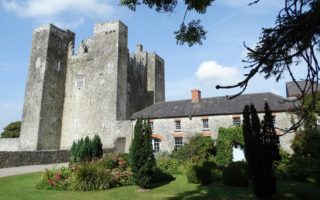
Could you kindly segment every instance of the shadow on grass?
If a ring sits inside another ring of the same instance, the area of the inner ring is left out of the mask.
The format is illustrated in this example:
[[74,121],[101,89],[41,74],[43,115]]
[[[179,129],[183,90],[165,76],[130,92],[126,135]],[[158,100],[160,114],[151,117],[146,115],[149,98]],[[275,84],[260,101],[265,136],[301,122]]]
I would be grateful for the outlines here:
[[245,199],[247,200],[254,199],[253,195],[251,193],[250,188],[246,187],[243,188],[239,187],[231,187],[218,184],[212,184],[208,186],[203,186],[199,185],[195,190],[180,193],[173,197],[167,198],[169,200],[232,200],[236,199],[238,200]]
[[[252,200],[256,199],[252,192],[251,187],[233,187],[227,186],[220,184],[212,184],[208,186],[197,186],[195,190],[185,192],[177,194],[173,197],[166,198],[168,200]],[[278,184],[278,193],[271,200],[311,200],[320,199],[320,188],[314,185],[311,185],[307,183],[287,183],[286,182]]]

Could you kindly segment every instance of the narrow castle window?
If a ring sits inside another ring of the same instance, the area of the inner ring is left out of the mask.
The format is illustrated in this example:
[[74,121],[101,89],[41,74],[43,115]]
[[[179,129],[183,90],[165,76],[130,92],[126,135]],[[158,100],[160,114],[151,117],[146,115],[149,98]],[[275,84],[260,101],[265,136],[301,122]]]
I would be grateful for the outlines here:
[[84,86],[84,76],[82,75],[78,75],[77,78],[77,82],[76,84],[79,90],[81,88]]
[[57,63],[56,69],[58,70],[56,71],[60,71],[61,67],[61,64],[59,60]]

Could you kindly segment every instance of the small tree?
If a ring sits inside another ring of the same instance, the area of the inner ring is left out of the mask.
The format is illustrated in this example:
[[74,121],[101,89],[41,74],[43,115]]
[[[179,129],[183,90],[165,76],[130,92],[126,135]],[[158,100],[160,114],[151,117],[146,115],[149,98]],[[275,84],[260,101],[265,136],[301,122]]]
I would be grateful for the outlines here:
[[153,154],[151,138],[152,131],[148,121],[144,120],[138,119],[134,128],[134,136],[130,150],[129,157],[130,155],[130,163],[133,173],[133,177],[136,184],[142,188],[146,188],[150,187],[150,185],[155,168],[155,159]]
[[267,103],[265,105],[265,112],[264,119],[260,124],[260,121],[254,105],[250,106],[246,105],[243,112],[244,120],[243,127],[245,147],[245,153],[246,159],[248,163],[248,168],[252,178],[253,184],[253,190],[257,197],[264,198],[273,196],[276,192],[276,179],[274,175],[274,165],[275,161],[280,160],[279,149],[279,136],[276,134],[273,122],[273,118],[271,112]]
[[13,122],[9,124],[5,127],[3,132],[1,134],[1,138],[18,138],[20,136],[21,126],[21,121],[15,121],[17,122]]

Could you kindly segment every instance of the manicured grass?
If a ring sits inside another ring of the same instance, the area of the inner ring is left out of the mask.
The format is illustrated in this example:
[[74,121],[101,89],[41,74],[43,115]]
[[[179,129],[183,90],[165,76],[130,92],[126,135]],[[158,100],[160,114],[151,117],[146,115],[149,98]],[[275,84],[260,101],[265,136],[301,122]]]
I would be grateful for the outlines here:
[[[35,189],[35,185],[41,175],[40,173],[33,173],[17,176],[0,178],[0,200],[92,200],[96,199],[103,200],[123,200],[127,199],[140,200],[148,200],[159,199],[176,200],[180,199],[185,200],[219,200],[244,199],[254,199],[252,194],[250,188],[246,188],[228,187],[223,185],[213,184],[206,187],[188,183],[185,176],[177,176],[176,180],[170,183],[160,186],[148,191],[143,192],[139,192],[137,186],[121,187],[105,191],[89,192],[59,191],[48,191]],[[307,197],[308,193],[312,193],[317,196],[303,199],[320,199],[319,191],[319,187],[312,183],[284,182],[279,182],[278,186],[279,192],[276,199],[281,199],[290,200],[299,199],[295,193],[308,192],[303,196]]]

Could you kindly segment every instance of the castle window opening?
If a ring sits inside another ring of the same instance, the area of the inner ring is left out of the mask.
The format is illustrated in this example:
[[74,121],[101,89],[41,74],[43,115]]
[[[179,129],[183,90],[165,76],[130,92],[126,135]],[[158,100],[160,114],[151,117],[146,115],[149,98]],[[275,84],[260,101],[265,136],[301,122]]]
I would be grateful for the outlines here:
[[175,142],[175,146],[174,149],[176,150],[183,146],[183,138],[181,137],[176,137],[174,138]]
[[56,69],[58,70],[56,71],[60,71],[61,67],[61,64],[59,60],[57,63]]
[[152,138],[152,142],[153,150],[154,153],[160,152],[161,140],[157,138]]
[[77,78],[77,86],[79,89],[83,87],[84,85],[84,76],[82,75],[78,75]]

